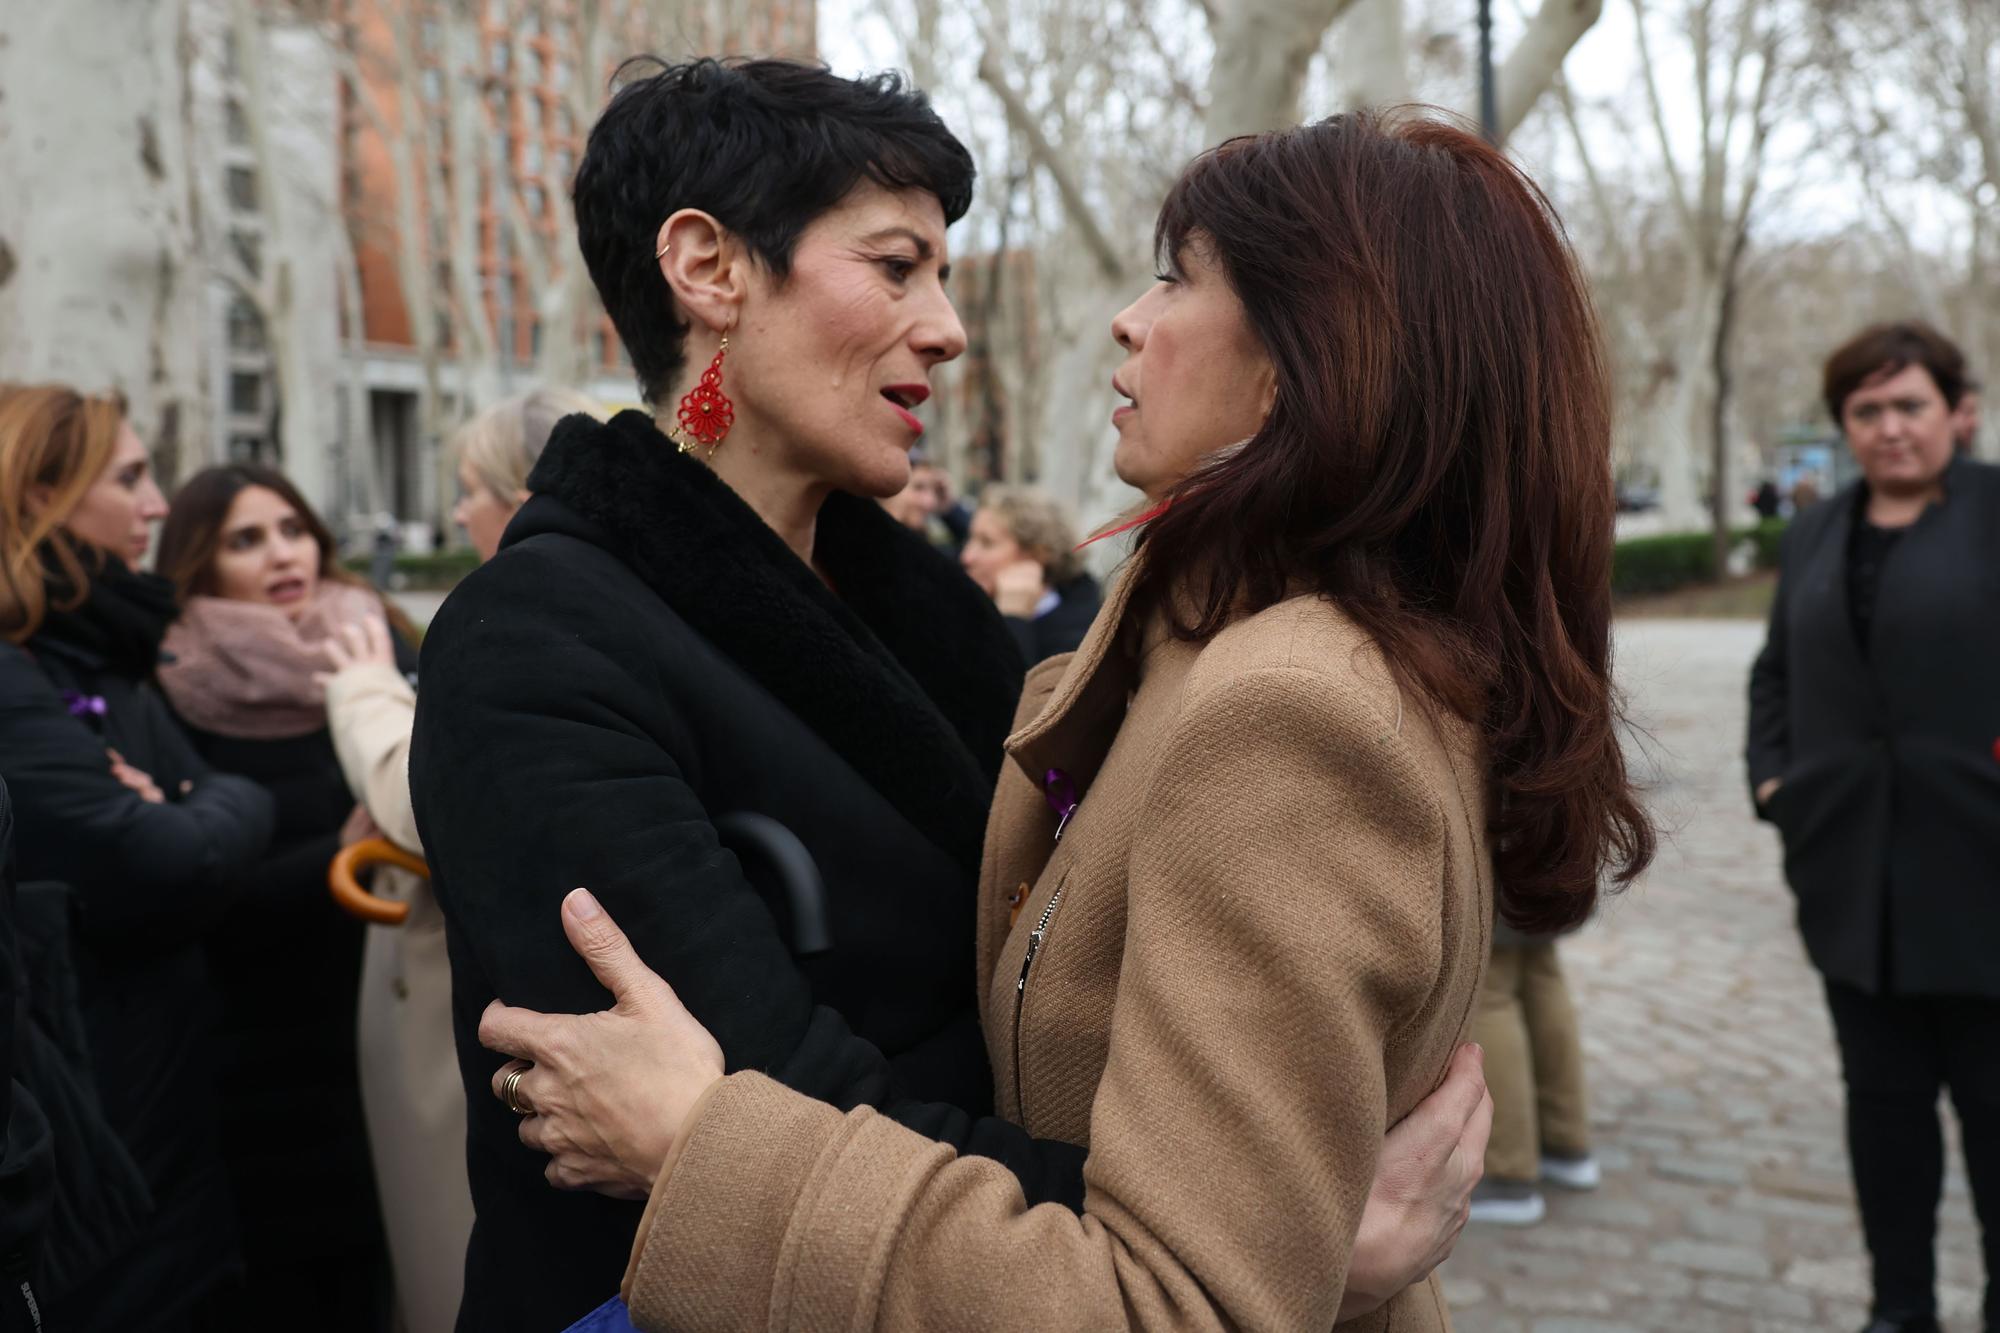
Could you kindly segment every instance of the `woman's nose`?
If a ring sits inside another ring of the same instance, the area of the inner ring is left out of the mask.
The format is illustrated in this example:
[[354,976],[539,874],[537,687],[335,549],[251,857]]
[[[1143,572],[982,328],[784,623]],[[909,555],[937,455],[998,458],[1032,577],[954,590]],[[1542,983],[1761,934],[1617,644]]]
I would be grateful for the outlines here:
[[948,298],[940,297],[942,308],[918,331],[917,340],[921,353],[932,359],[934,364],[955,360],[964,353],[968,344],[968,337],[963,324]]
[[1143,344],[1143,324],[1137,315],[1138,302],[1117,313],[1111,323],[1111,332],[1115,342],[1128,351],[1137,351]]

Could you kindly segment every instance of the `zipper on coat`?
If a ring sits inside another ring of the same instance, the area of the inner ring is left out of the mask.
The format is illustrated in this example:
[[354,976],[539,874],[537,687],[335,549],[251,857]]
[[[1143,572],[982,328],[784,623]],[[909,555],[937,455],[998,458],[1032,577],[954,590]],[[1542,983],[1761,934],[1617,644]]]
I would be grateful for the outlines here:
[[1051,921],[1066,888],[1066,878],[1056,888],[1030,935],[1017,983],[1016,1016],[1014,1038],[1014,1089],[1017,1111],[1026,1116],[1021,1076],[1021,1033],[1025,996],[1025,988],[1031,966],[1046,937]]

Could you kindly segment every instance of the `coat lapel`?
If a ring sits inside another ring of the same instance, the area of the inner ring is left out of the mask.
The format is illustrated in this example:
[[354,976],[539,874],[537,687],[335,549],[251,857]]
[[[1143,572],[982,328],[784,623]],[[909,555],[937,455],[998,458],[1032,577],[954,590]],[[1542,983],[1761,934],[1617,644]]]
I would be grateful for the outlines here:
[[1133,582],[1127,569],[1117,577],[1100,613],[1037,717],[1008,738],[1006,750],[1039,790],[1049,769],[1063,769],[1082,793],[1095,776],[1123,718],[1137,675],[1137,654],[1132,632],[1125,624]]
[[1807,631],[1804,641],[1795,646],[1815,659],[1820,669],[1833,670],[1858,682],[1868,677],[1868,667],[1853,629],[1847,594],[1848,555],[1857,501],[1853,485],[1821,503],[1832,506],[1826,526],[1818,532],[1816,548],[1799,563],[1799,578],[1793,593],[1793,622]]
[[[1022,671],[1017,649],[989,601],[950,563],[868,501],[836,493],[821,511],[817,555],[841,594],[836,597],[758,516],[707,468],[680,454],[643,413],[627,411],[604,425],[579,416],[561,422],[530,479],[530,490],[558,501],[604,534],[602,543],[620,557],[686,622],[752,675],[937,844],[975,872],[1002,741],[1020,690]],[[508,534],[509,544],[533,531],[525,526]]]
[[1930,645],[1929,625],[1950,622],[1959,607],[1977,606],[1981,585],[1993,572],[1980,547],[1982,513],[1975,469],[1956,456],[1944,474],[1945,499],[1928,507],[1905,532],[1890,553],[1880,573],[1869,655],[1872,669],[1884,678],[1906,664],[1912,680],[1925,674],[1921,661],[1897,662],[1915,649],[1919,657]]

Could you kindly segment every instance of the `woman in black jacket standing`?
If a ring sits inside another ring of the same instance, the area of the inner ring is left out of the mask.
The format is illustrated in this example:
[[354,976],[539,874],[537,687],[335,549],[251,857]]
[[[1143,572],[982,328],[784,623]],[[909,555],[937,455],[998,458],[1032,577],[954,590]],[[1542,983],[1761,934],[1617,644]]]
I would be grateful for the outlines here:
[[1871,327],[1834,352],[1825,368],[1825,400],[1863,471],[1861,480],[1797,517],[1788,533],[1768,640],[1751,673],[1748,770],[1759,815],[1779,827],[1807,950],[1824,978],[1844,1068],[1852,1167],[1874,1273],[1873,1333],[1926,1333],[1936,1329],[1934,1224],[1944,1176],[1938,1092],[1948,1086],[1959,1115],[1973,1195],[1984,1224],[1987,1328],[2000,1328],[2000,967],[2000,608],[2000,470],[1953,455],[1952,414],[1967,384],[1960,351],[1928,325],[1908,323]]
[[175,611],[170,586],[133,569],[164,506],[150,475],[146,451],[114,401],[85,398],[63,387],[0,387],[0,718],[0,749],[15,810],[19,876],[68,882],[80,902],[79,991],[105,1113],[136,1161],[153,1198],[139,1235],[75,1290],[49,1293],[50,1325],[75,1329],[187,1331],[216,1327],[205,1307],[235,1262],[231,1213],[217,1139],[212,1063],[214,1000],[201,944],[231,907],[232,887],[263,852],[273,830],[272,800],[248,780],[214,774],[196,753],[151,685],[162,636]]
[[[199,471],[178,489],[161,534],[157,566],[178,592],[182,612],[166,635],[160,686],[204,757],[218,769],[252,778],[275,797],[279,824],[270,853],[251,873],[258,898],[235,913],[209,944],[223,1007],[222,1120],[226,1160],[244,1235],[247,1281],[240,1298],[252,1310],[288,1302],[287,1327],[357,1333],[383,1325],[388,1301],[387,1264],[359,1091],[356,1021],[364,926],[336,906],[327,889],[327,868],[337,849],[367,829],[338,762],[318,676],[331,668],[326,641],[345,627],[389,614],[381,597],[338,566],[334,536],[286,477],[266,467],[238,464]],[[399,666],[412,672],[415,656],[399,637]]]

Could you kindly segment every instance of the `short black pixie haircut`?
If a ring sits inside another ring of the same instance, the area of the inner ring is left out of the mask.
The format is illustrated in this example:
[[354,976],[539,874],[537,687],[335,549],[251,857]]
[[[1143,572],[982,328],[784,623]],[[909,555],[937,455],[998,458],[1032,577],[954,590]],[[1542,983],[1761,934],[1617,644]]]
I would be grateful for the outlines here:
[[783,60],[694,60],[680,64],[639,56],[619,67],[621,86],[590,133],[573,192],[580,247],[601,300],[631,356],[644,400],[656,407],[684,363],[687,323],[678,316],[655,255],[658,230],[667,217],[683,207],[704,210],[733,232],[780,281],[787,276],[798,237],[814,219],[833,208],[864,178],[891,190],[923,189],[937,196],[948,224],[962,218],[971,200],[976,171],[969,153],[933,110],[926,96],[892,72],[858,80],[838,77],[823,66]]

